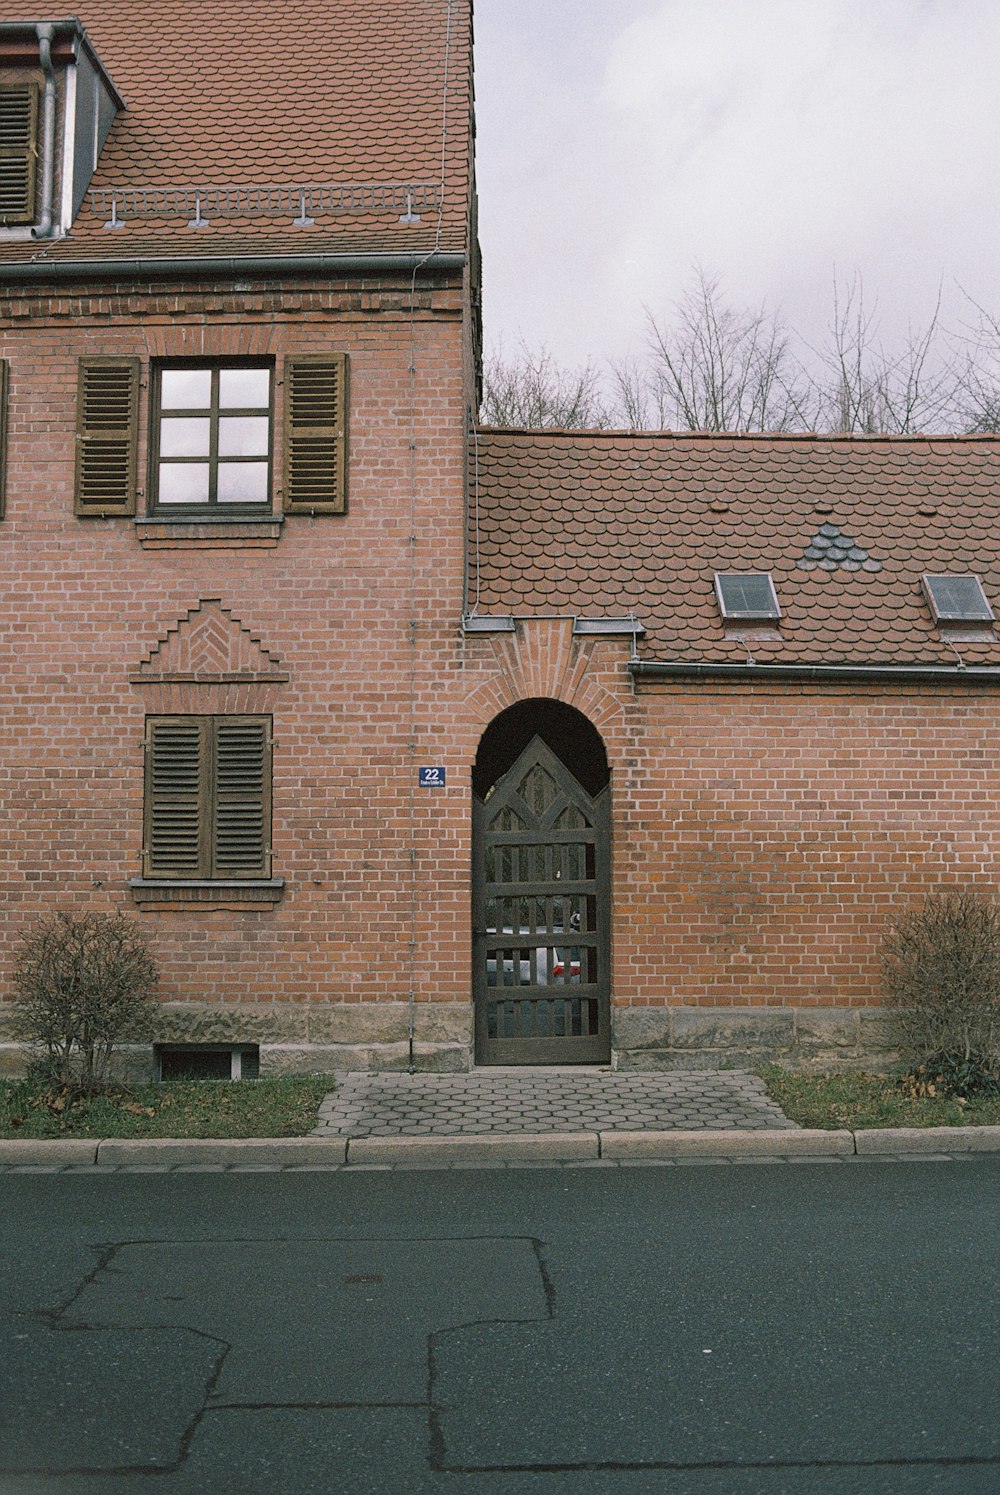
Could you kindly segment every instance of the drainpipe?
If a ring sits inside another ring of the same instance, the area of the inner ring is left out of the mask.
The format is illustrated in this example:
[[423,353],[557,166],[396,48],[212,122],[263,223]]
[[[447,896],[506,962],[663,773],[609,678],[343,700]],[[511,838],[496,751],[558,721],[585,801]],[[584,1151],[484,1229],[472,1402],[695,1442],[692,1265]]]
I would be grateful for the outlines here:
[[52,23],[38,23],[35,28],[38,41],[40,63],[45,77],[42,107],[42,152],[40,197],[41,201],[41,212],[38,223],[32,230],[32,237],[38,239],[51,237],[53,230],[52,208],[54,185],[55,118],[56,89],[55,76],[51,56],[51,44],[55,28]]

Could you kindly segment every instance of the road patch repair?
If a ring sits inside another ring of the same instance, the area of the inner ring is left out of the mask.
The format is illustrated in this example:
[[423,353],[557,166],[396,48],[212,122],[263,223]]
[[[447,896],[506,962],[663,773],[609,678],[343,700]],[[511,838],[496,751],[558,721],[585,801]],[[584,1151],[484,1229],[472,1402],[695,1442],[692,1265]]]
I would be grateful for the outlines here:
[[337,1089],[321,1102],[316,1129],[307,1137],[267,1139],[115,1139],[0,1140],[0,1168],[39,1167],[48,1169],[145,1168],[157,1171],[192,1167],[281,1169],[362,1167],[664,1162],[680,1160],[951,1156],[1000,1150],[1000,1126],[834,1130],[803,1128],[785,1116],[759,1077],[740,1070],[624,1074],[606,1069],[519,1068],[475,1070],[469,1074],[350,1073],[337,1077]]

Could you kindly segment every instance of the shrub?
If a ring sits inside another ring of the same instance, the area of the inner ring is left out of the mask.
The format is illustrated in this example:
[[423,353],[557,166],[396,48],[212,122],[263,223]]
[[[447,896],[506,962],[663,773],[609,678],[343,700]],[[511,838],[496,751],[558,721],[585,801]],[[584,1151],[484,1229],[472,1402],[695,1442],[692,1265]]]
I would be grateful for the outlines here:
[[953,1094],[972,1094],[993,1088],[1000,1063],[1000,904],[977,890],[956,888],[928,895],[920,906],[895,916],[883,940],[880,955],[883,994],[895,1018],[904,1056],[926,1080]]
[[18,947],[13,981],[19,1000],[15,1009],[19,1035],[33,1047],[39,1061],[36,1067],[52,1085],[91,1093],[105,1084],[114,1047],[123,1041],[148,1039],[151,1029],[151,1005],[158,977],[149,941],[135,921],[122,914],[57,914],[32,930]]

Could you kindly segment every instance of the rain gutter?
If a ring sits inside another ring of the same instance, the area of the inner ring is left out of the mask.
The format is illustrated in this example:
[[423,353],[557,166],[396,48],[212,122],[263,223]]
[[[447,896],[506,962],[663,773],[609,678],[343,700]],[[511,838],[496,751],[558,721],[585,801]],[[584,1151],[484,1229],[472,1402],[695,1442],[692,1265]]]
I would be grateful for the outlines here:
[[763,680],[813,683],[836,682],[857,682],[956,683],[1000,686],[1000,667],[978,666],[864,665],[750,664],[727,664],[706,662],[633,660],[627,667],[635,680],[700,679],[747,681]]
[[77,260],[49,259],[0,264],[0,285],[45,283],[54,280],[126,280],[134,278],[198,279],[203,278],[236,278],[291,274],[336,276],[342,274],[412,273],[415,268],[445,274],[465,270],[466,253],[458,252],[417,253],[277,255]]

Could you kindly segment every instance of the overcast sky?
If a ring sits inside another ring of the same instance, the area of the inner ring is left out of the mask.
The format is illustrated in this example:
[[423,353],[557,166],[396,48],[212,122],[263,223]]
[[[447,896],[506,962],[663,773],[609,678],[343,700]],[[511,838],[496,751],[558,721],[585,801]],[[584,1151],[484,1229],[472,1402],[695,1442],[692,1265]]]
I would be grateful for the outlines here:
[[953,326],[971,315],[956,284],[1000,314],[1000,84],[1000,3],[996,0],[475,0],[478,160],[487,342],[546,344],[562,363],[619,356],[642,345],[643,305],[664,313],[682,292],[696,262],[720,277],[734,303],[781,306],[788,322],[816,341],[829,321],[833,273],[862,275],[889,337],[929,316],[942,280],[946,320]]

